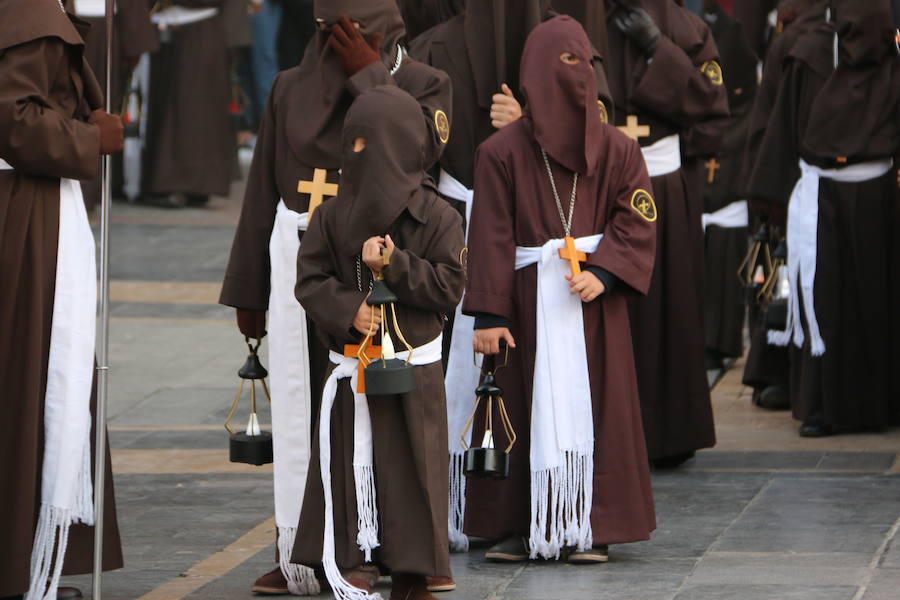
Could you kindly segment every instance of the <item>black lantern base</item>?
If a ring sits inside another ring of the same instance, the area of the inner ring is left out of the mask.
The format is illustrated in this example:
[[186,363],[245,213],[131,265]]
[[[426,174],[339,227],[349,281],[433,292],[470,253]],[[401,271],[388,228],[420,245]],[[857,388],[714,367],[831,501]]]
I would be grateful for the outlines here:
[[509,454],[502,450],[494,448],[479,448],[470,448],[465,452],[464,471],[465,476],[480,479],[492,479],[499,480],[507,478],[509,473]]
[[230,462],[250,464],[258,466],[271,463],[273,462],[273,443],[271,433],[264,431],[259,435],[255,436],[251,436],[244,432],[240,432],[230,435]]
[[392,395],[409,393],[415,389],[414,367],[399,359],[378,359],[369,364],[364,371],[366,395]]

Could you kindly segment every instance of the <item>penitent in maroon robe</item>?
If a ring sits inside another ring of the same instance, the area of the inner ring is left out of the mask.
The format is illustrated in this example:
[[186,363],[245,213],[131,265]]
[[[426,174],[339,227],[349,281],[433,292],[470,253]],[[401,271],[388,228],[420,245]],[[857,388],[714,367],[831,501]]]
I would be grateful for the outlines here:
[[[656,248],[655,215],[643,216],[632,204],[639,190],[649,190],[650,181],[638,146],[610,125],[599,123],[599,115],[586,144],[597,154],[592,172],[579,175],[571,235],[576,238],[604,233],[598,249],[588,256],[587,268],[599,267],[619,280],[614,290],[582,305],[594,424],[592,531],[595,545],[646,540],[656,526],[631,342],[627,298],[648,291]],[[504,481],[470,480],[467,492],[465,534],[494,539],[518,534],[528,537],[531,518],[529,440],[536,341],[537,266],[515,270],[516,246],[535,247],[565,236],[541,152],[546,143],[536,141],[535,118],[528,111],[523,118],[495,134],[480,146],[476,159],[475,194],[469,237],[468,282],[463,312],[477,316],[490,315],[506,320],[518,346],[510,352],[508,366],[496,372],[518,440],[510,456],[510,477]],[[556,163],[556,154],[547,148],[562,201],[567,206],[575,168],[567,169]],[[568,17],[558,17],[536,28],[532,36],[561,21],[573,23]],[[531,111],[535,110],[533,92],[525,89]],[[569,107],[565,99],[558,99],[559,106]],[[565,28],[565,38],[575,35]],[[581,30],[585,46],[590,46]],[[523,60],[523,80],[527,56]]]

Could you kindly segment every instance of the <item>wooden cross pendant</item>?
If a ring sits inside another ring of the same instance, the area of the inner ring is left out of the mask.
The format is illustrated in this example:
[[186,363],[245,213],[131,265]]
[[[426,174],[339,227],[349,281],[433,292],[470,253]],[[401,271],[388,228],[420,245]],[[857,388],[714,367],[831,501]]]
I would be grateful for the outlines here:
[[[358,366],[358,372],[357,393],[361,394],[365,394],[365,383],[364,370],[366,365],[360,360]],[[371,360],[380,358],[382,354],[382,348],[379,346],[373,346],[367,345],[363,351],[363,355]],[[360,355],[360,345],[348,345],[344,345],[344,357],[359,359]]]
[[583,252],[578,252],[575,246],[575,241],[573,237],[568,236],[564,238],[565,244],[565,248],[559,249],[559,254],[560,258],[569,262],[571,272],[573,277],[581,273],[580,262],[583,262],[587,260],[587,255]]
[[720,169],[721,165],[716,159],[715,157],[714,157],[706,161],[705,165],[708,171],[707,183],[710,184],[714,183],[716,175],[716,172]]
[[298,185],[298,193],[309,194],[310,196],[308,211],[310,219],[314,212],[322,203],[325,196],[333,197],[338,194],[338,185],[327,183],[327,170],[315,167],[312,180],[308,181],[301,180]]
[[646,125],[640,125],[638,117],[635,115],[629,115],[626,119],[626,125],[617,127],[621,131],[630,138],[636,141],[643,137],[650,137],[650,127]]

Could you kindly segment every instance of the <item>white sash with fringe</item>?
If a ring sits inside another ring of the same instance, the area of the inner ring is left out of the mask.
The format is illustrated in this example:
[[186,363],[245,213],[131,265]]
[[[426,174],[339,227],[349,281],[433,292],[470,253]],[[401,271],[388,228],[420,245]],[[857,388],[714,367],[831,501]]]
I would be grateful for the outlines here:
[[[382,600],[378,593],[369,594],[346,581],[341,574],[335,558],[334,505],[331,476],[331,414],[339,383],[342,379],[348,379],[354,394],[354,439],[353,466],[357,503],[358,534],[357,543],[365,555],[365,560],[371,563],[371,551],[378,546],[377,507],[373,459],[373,441],[371,419],[366,395],[357,393],[359,360],[355,357],[346,357],[333,351],[329,353],[331,362],[336,365],[324,386],[320,413],[319,434],[321,475],[325,502],[325,517],[322,561],[326,576],[336,598],[340,600]],[[419,366],[442,361],[442,335],[430,342],[413,350],[411,359],[409,352],[398,352],[395,357],[402,360],[409,359],[411,364]]]
[[75,0],[75,15],[82,17],[92,17],[96,18],[105,16],[106,0]]
[[749,226],[749,217],[747,200],[740,200],[731,203],[720,209],[712,213],[704,213],[702,216],[702,222],[704,230],[710,226],[715,226],[725,228],[740,228]]
[[[469,546],[468,538],[462,531],[465,509],[466,480],[464,474],[464,450],[461,444],[460,436],[474,407],[475,391],[479,384],[480,370],[474,362],[472,344],[474,332],[474,318],[462,313],[463,300],[456,307],[445,382],[448,414],[449,488],[448,532],[451,551],[466,552]],[[467,225],[471,216],[473,192],[441,168],[438,189],[443,196],[465,203]]]
[[[563,547],[574,546],[579,550],[592,547],[590,516],[592,501],[594,433],[591,394],[581,297],[571,294],[565,276],[570,273],[568,263],[560,259],[558,251],[565,246],[563,239],[554,239],[539,247],[516,247],[516,270],[537,264],[537,313],[536,346],[532,400],[530,467],[531,471],[531,520],[529,545],[531,558],[558,558]],[[575,239],[576,250],[590,254],[597,250],[603,235],[597,235]]]
[[682,164],[680,144],[680,138],[678,134],[673,135],[663,138],[651,145],[647,146],[642,146],[641,149],[650,178],[669,174],[674,172],[681,168]]
[[297,278],[297,256],[300,246],[298,232],[308,228],[308,213],[298,213],[289,209],[281,200],[278,205],[269,247],[271,270],[269,309],[269,355],[274,464],[274,485],[276,524],[278,531],[278,547],[281,570],[288,582],[289,591],[295,595],[315,595],[321,592],[313,570],[290,562],[303,500],[310,458],[311,412],[311,397],[308,335],[306,313],[295,297],[294,289]]
[[801,321],[800,296],[802,291],[803,310],[809,331],[812,356],[822,356],[826,350],[815,312],[814,290],[817,256],[817,238],[819,199],[819,184],[821,178],[847,183],[859,183],[883,177],[893,166],[892,158],[862,163],[838,169],[823,169],[810,165],[800,158],[801,176],[794,188],[788,206],[787,241],[788,249],[787,268],[790,286],[788,305],[787,325],[784,331],[768,331],[768,340],[771,345],[787,346],[792,339],[797,348],[803,346],[805,338]]
[[[53,312],[44,408],[44,448],[41,482],[41,506],[31,554],[30,588],[24,600],[55,600],[68,543],[69,528],[73,524],[94,524],[90,434],[91,424],[90,404],[94,375],[97,297],[97,280],[94,238],[88,220],[80,184],[72,179],[60,179],[60,214]],[[0,158],[0,170],[13,170],[8,163]],[[103,456],[101,448],[97,456]]]

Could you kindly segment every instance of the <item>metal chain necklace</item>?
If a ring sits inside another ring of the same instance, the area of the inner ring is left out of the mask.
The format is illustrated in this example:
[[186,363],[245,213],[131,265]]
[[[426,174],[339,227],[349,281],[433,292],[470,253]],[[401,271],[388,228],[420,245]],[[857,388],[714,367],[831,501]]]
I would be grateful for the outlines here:
[[565,237],[571,237],[571,228],[574,211],[578,178],[578,171],[574,172],[574,178],[567,216],[565,215],[557,189],[547,153],[542,147],[541,150],[542,155],[548,174],[552,190],[561,221],[564,229]]

